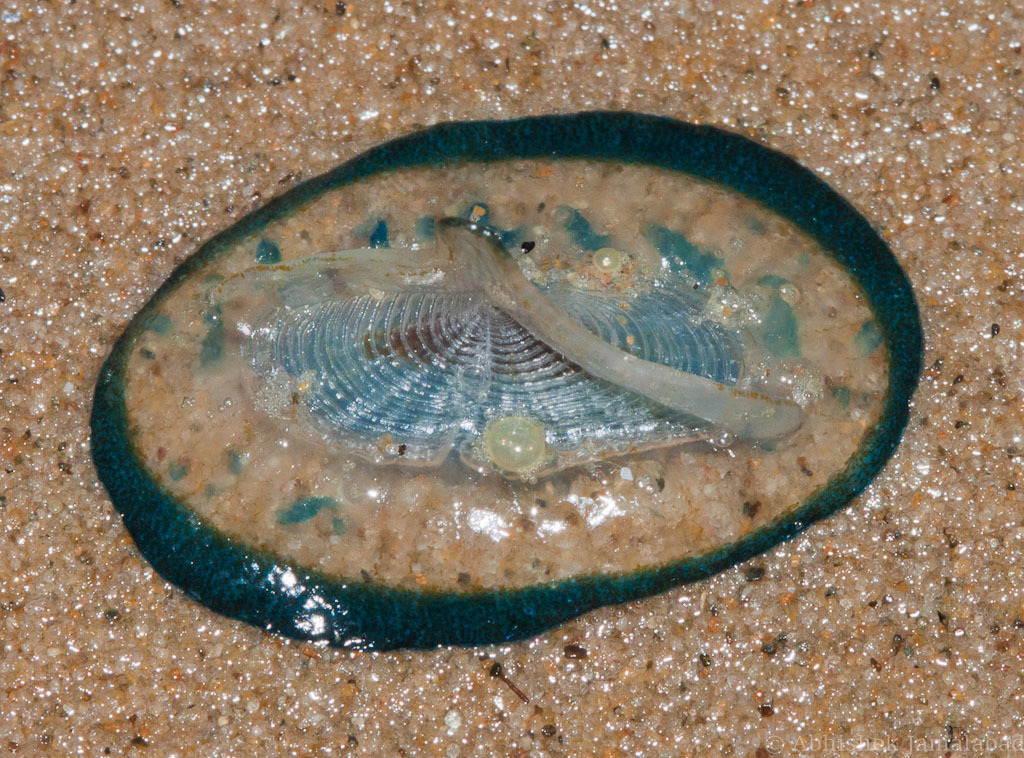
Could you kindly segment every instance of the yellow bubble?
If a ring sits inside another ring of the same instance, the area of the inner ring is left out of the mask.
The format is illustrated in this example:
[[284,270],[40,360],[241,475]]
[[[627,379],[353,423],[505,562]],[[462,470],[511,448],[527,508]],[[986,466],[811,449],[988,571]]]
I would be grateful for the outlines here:
[[511,415],[501,417],[491,422],[486,429],[484,437],[484,451],[493,465],[502,470],[513,473],[521,474],[536,470],[548,455],[543,424],[526,416]]
[[621,252],[613,248],[607,247],[598,250],[593,254],[592,259],[594,266],[603,273],[612,274],[616,274],[621,270],[623,263],[623,256]]

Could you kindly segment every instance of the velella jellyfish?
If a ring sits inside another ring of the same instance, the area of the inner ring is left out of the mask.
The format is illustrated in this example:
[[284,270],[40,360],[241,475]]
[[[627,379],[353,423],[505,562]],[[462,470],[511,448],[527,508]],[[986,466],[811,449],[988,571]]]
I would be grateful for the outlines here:
[[631,113],[589,113],[508,121],[444,124],[383,145],[296,188],[216,236],[178,268],[125,330],[100,373],[93,413],[93,454],[100,476],[140,549],[161,574],[212,609],[289,636],[366,649],[492,642],[529,636],[598,605],[639,597],[713,573],[771,547],[852,499],[881,468],[898,442],[920,366],[921,332],[910,284],[883,241],[856,211],[806,169],[778,153],[724,131]]

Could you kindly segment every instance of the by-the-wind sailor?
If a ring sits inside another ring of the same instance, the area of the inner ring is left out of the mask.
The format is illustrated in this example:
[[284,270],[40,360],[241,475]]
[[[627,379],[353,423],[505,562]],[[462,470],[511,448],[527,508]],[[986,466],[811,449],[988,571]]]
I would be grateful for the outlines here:
[[727,132],[629,113],[588,113],[511,121],[445,124],[381,146],[280,197],[213,239],[178,268],[127,328],[101,371],[93,412],[93,455],[101,478],[143,553],[163,575],[215,610],[288,635],[358,648],[497,642],[529,635],[598,605],[649,594],[717,571],[776,544],[850,500],[880,470],[898,442],[920,366],[921,332],[912,292],[889,250],[862,217],[818,179],[786,157]]

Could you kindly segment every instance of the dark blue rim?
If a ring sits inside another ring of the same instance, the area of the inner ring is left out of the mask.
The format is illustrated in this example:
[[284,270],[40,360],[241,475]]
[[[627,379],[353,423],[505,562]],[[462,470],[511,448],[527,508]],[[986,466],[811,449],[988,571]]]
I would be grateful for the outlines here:
[[[867,221],[847,202],[811,172],[783,154],[717,128],[627,112],[592,112],[497,121],[444,123],[381,145],[322,175],[298,185],[207,242],[175,270],[119,338],[99,375],[91,417],[93,458],[100,478],[139,548],[160,575],[212,610],[290,637],[326,641],[336,646],[377,649],[494,643],[532,636],[596,607],[655,594],[680,584],[704,578],[769,549],[843,506],[864,489],[895,450],[908,419],[908,405],[920,374],[923,340],[918,311],[908,280],[887,246]],[[855,454],[827,485],[785,516],[742,539],[699,556],[626,574],[585,576],[519,589],[466,592],[415,591],[359,581],[345,581],[301,568],[222,536],[158,484],[135,451],[125,404],[125,369],[143,318],[182,281],[235,243],[332,189],[375,174],[412,167],[531,158],[584,158],[657,166],[719,183],[757,200],[798,225],[831,251],[861,285],[882,327],[890,360],[889,383],[879,421],[866,435]]]

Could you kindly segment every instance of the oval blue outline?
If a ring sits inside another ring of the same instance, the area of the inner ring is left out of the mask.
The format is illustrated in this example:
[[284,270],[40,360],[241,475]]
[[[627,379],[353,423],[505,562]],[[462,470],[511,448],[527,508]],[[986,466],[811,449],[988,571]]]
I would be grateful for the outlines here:
[[[208,241],[173,271],[116,342],[98,377],[91,418],[93,459],[100,478],[143,555],[162,577],[214,611],[287,636],[347,648],[378,649],[495,643],[533,636],[596,607],[648,596],[714,574],[775,546],[851,501],[882,468],[898,444],[921,369],[923,338],[917,306],[908,279],[883,240],[854,208],[814,174],[785,155],[733,133],[663,117],[624,112],[600,111],[512,120],[443,123],[378,146],[276,198]],[[348,582],[295,566],[221,535],[160,486],[142,464],[129,433],[124,384],[127,359],[146,317],[178,284],[240,238],[253,233],[327,191],[377,173],[411,167],[545,157],[594,159],[654,165],[719,183],[761,202],[807,231],[835,256],[861,285],[882,327],[890,360],[889,383],[879,422],[866,434],[854,456],[819,491],[783,517],[737,541],[701,555],[630,573],[586,576],[522,588],[466,592],[416,591],[356,580]]]

